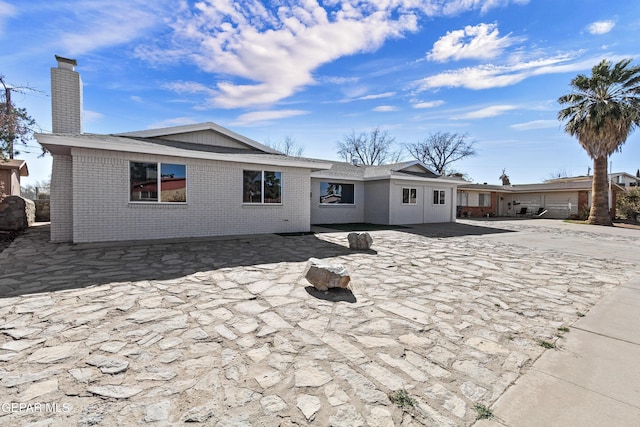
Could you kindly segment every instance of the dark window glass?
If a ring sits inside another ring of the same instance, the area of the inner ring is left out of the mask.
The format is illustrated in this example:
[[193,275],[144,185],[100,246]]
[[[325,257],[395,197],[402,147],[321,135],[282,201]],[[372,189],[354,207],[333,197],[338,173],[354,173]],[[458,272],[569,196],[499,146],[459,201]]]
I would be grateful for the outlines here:
[[163,164],[161,166],[161,189],[160,202],[186,202],[186,166],[178,164]]
[[320,204],[354,204],[354,184],[349,184],[333,182],[320,182]]
[[262,203],[262,171],[249,171],[245,170],[243,173],[243,203]]
[[157,163],[130,162],[130,201],[158,201],[158,181],[157,177],[158,167]]
[[281,203],[281,172],[264,171],[264,188],[263,192],[264,196],[264,203]]
[[416,204],[417,202],[417,189],[415,188],[403,188],[403,204]]

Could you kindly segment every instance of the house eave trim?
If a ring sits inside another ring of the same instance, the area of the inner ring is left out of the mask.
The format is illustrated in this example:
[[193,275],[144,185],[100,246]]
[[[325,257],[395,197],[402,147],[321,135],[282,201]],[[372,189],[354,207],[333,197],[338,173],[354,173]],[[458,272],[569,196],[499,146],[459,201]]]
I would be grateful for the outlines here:
[[325,170],[331,168],[331,163],[291,160],[283,155],[272,158],[260,157],[252,157],[252,154],[238,154],[205,152],[188,150],[146,143],[132,145],[112,139],[107,145],[102,141],[94,141],[77,135],[71,138],[59,135],[37,134],[36,139],[46,148],[59,146],[63,147],[92,149],[125,152],[130,153],[159,155],[198,159],[225,161],[229,162],[268,165],[275,166],[304,168],[314,170]]

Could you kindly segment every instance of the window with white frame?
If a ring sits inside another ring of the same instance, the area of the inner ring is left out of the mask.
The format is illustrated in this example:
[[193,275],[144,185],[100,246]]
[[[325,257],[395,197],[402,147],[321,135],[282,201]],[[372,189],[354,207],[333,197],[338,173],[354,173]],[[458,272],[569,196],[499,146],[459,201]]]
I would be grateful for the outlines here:
[[478,205],[482,207],[487,207],[491,206],[491,194],[489,193],[480,193],[479,196],[479,201]]
[[354,194],[355,193],[354,184],[343,183],[339,182],[320,182],[320,196],[319,200],[320,204],[327,204],[338,205],[343,204],[352,205],[355,203]]
[[282,173],[274,171],[250,170],[243,170],[243,203],[250,204],[278,204],[282,203]]
[[460,191],[462,192],[457,192],[457,206],[468,206],[469,204],[468,200],[469,198],[469,193],[468,193],[464,191]]
[[433,193],[433,204],[436,205],[445,205],[446,203],[445,194],[445,190],[434,190]]
[[154,162],[130,162],[130,202],[149,202],[172,203],[186,203],[186,165]]
[[402,204],[411,204],[409,205],[417,204],[417,189],[415,188],[403,188],[402,191]]

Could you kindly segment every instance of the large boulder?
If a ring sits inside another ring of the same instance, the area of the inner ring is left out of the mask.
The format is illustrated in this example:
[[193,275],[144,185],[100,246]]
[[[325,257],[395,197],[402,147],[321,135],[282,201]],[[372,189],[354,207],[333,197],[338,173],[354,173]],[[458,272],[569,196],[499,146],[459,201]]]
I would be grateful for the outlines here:
[[350,277],[348,272],[345,267],[339,264],[331,264],[316,258],[310,258],[307,263],[304,273],[305,278],[317,289],[321,291],[326,291],[330,288],[347,288],[350,281]]
[[35,222],[35,204],[31,201],[18,196],[7,196],[4,200],[0,201],[0,230],[9,231],[20,231],[26,229]]
[[353,232],[353,233],[348,234],[347,238],[348,240],[350,249],[363,250],[370,250],[373,240],[369,233],[364,232],[358,233]]

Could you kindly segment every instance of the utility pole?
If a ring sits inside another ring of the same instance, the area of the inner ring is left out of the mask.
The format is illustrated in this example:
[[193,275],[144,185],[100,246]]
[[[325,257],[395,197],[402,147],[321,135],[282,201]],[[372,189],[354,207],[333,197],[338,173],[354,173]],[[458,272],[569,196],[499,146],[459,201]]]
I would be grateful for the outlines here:
[[14,158],[14,149],[13,144],[14,132],[13,121],[11,113],[12,108],[11,99],[11,89],[5,86],[6,111],[6,117],[9,119],[7,124],[9,128],[9,145],[8,149],[9,153],[9,158],[12,159]]
[[0,75],[0,81],[4,87],[5,91],[5,118],[6,122],[5,124],[8,128],[8,150],[9,158],[12,159],[14,158],[14,144],[15,126],[14,128],[15,121],[12,112],[11,92],[11,88],[6,85],[2,77]]

